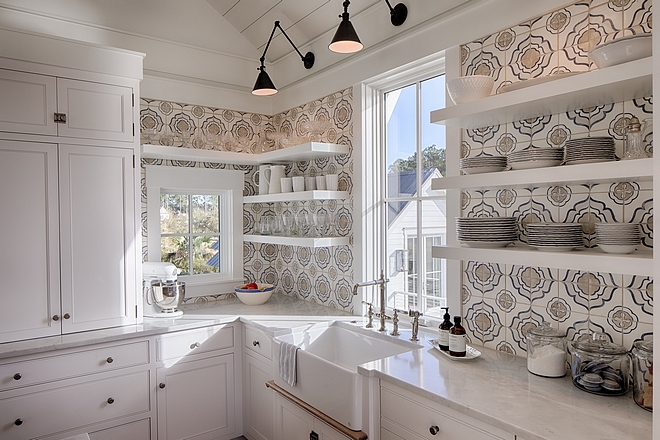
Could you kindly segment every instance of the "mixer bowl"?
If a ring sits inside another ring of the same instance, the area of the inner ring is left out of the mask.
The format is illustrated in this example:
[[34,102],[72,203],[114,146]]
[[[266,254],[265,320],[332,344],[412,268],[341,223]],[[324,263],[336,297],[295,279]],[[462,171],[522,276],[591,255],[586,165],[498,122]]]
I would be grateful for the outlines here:
[[163,312],[168,313],[176,312],[185,297],[185,282],[179,281],[159,281],[151,281],[147,300],[149,303],[154,305]]

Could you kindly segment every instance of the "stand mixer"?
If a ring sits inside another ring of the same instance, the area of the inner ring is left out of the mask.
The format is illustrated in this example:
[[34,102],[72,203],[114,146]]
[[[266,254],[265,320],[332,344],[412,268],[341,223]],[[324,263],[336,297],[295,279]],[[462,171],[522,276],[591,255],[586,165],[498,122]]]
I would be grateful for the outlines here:
[[185,282],[177,281],[179,270],[176,266],[171,263],[163,262],[145,262],[142,267],[143,271],[143,285],[144,317],[161,318],[175,318],[183,315],[183,311],[178,309],[185,296]]

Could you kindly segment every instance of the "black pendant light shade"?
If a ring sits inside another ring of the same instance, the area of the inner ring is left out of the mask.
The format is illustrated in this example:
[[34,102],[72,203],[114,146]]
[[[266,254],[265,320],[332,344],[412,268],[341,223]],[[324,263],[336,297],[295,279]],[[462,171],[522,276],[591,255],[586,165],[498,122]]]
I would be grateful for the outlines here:
[[252,94],[260,96],[267,96],[272,95],[278,92],[274,84],[265,70],[265,57],[270,44],[273,38],[276,29],[279,28],[298,54],[303,62],[304,67],[307,69],[311,69],[314,65],[315,57],[312,52],[308,52],[303,56],[282,28],[279,21],[275,21],[273,30],[268,41],[260,61],[259,73],[253,89]]
[[252,94],[260,96],[267,96],[275,94],[278,92],[272,81],[269,76],[265,70],[265,66],[262,65],[259,69],[259,73],[253,89]]
[[342,20],[329,46],[329,49],[334,52],[341,53],[353,53],[361,50],[363,46],[352,24],[349,19],[348,7],[350,2],[347,0],[343,2],[344,11],[341,16]]

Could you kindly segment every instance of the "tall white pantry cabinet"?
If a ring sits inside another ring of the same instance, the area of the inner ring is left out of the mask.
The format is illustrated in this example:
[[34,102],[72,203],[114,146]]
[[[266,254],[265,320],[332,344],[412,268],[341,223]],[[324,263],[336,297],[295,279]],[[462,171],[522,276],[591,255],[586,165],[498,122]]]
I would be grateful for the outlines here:
[[80,43],[0,30],[0,74],[0,241],[3,282],[0,288],[0,343],[138,323],[141,319],[140,287],[137,270],[139,260],[138,211],[136,189],[139,182],[139,137],[138,114],[139,82],[142,77],[142,54]]

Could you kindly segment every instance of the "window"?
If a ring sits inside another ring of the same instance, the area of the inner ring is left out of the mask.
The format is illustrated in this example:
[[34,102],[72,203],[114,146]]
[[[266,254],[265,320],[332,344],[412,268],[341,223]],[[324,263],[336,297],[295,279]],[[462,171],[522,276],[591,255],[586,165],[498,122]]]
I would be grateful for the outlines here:
[[186,296],[191,297],[232,292],[234,286],[242,281],[242,195],[244,183],[243,171],[236,171],[175,167],[151,166],[146,168],[148,238],[148,261],[169,261],[180,269],[180,279],[186,282]]
[[[430,111],[445,107],[445,81],[443,59],[430,62],[391,73],[373,81],[364,88],[366,104],[371,109],[370,120],[364,122],[365,140],[371,147],[366,155],[363,167],[366,196],[362,197],[363,212],[379,212],[380,214],[366,214],[364,231],[365,255],[384,254],[382,265],[388,278],[387,307],[407,310],[411,308],[419,309],[426,317],[442,317],[441,307],[446,306],[446,260],[432,258],[432,247],[446,243],[446,195],[444,190],[432,190],[432,179],[444,177],[446,169],[445,127],[430,123]],[[365,261],[363,274],[375,270],[374,266]]]

